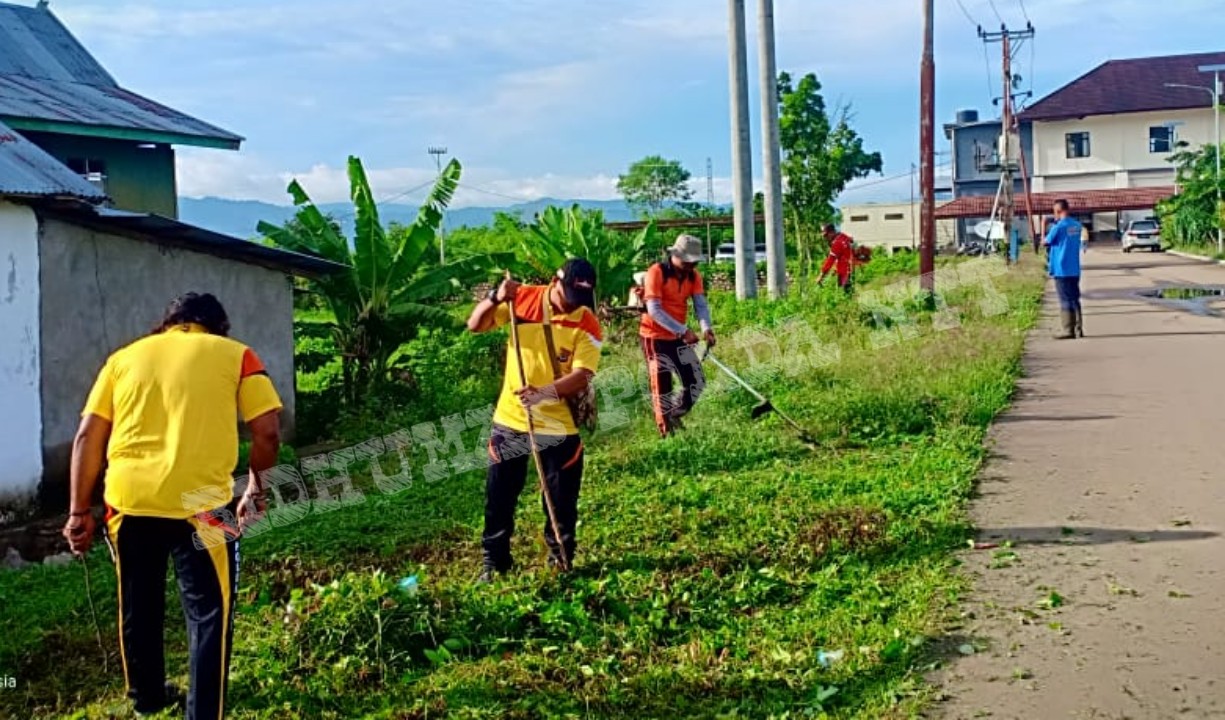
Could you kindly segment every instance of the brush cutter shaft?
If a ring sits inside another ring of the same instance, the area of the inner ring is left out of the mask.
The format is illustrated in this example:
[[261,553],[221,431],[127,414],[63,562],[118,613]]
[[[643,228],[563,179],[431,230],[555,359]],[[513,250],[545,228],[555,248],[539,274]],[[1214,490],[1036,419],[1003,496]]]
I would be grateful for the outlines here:
[[768,402],[766,397],[761,394],[727,366],[725,365],[714,356],[708,353],[705,357],[712,362],[722,371],[752,395],[760,402],[764,403]]
[[774,406],[764,395],[751,386],[741,377],[711,354],[709,346],[702,357],[711,361],[723,372],[756,398],[763,405],[759,406],[764,409],[754,415],[754,418],[765,413],[772,412],[776,414],[798,432],[801,439],[806,443],[815,444],[816,440],[797,422]]

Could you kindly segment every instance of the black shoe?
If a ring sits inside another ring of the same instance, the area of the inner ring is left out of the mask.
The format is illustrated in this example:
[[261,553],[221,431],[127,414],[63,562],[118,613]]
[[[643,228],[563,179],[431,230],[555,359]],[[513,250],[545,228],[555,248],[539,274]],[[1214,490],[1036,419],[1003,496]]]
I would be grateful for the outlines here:
[[134,708],[135,714],[139,717],[155,715],[171,708],[181,710],[186,707],[186,695],[175,683],[165,682],[162,697],[151,700],[142,699],[137,701]]

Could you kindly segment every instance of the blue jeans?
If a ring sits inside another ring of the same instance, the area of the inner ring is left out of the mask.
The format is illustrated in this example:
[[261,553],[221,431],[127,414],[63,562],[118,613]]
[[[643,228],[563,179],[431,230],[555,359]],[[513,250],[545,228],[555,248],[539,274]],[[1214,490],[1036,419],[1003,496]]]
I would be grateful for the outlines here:
[[1055,277],[1054,279],[1060,303],[1061,310],[1066,311],[1078,311],[1081,309],[1080,296],[1080,276],[1074,276],[1072,277]]

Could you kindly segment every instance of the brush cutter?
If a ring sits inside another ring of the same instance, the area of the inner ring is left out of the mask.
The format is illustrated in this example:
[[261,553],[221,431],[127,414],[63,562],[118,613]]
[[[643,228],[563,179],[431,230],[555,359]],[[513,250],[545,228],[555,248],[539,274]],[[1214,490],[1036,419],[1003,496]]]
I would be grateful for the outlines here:
[[711,354],[709,346],[703,356],[703,361],[709,360],[724,373],[757,399],[759,404],[752,409],[751,417],[754,421],[769,413],[773,412],[790,425],[797,433],[801,441],[811,446],[815,446],[820,443],[797,422],[779,409],[765,396],[750,385],[734,371]]

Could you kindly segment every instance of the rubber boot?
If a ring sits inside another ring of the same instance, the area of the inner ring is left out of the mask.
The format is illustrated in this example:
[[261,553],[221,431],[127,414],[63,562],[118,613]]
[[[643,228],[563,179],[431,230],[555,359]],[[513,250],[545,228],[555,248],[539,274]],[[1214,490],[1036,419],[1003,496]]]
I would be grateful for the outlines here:
[[1076,318],[1075,311],[1064,310],[1060,312],[1062,328],[1062,332],[1054,336],[1055,339],[1072,339],[1076,338],[1075,327]]
[[1075,333],[1078,338],[1084,338],[1083,323],[1083,314],[1082,309],[1078,307],[1074,313],[1074,319]]

